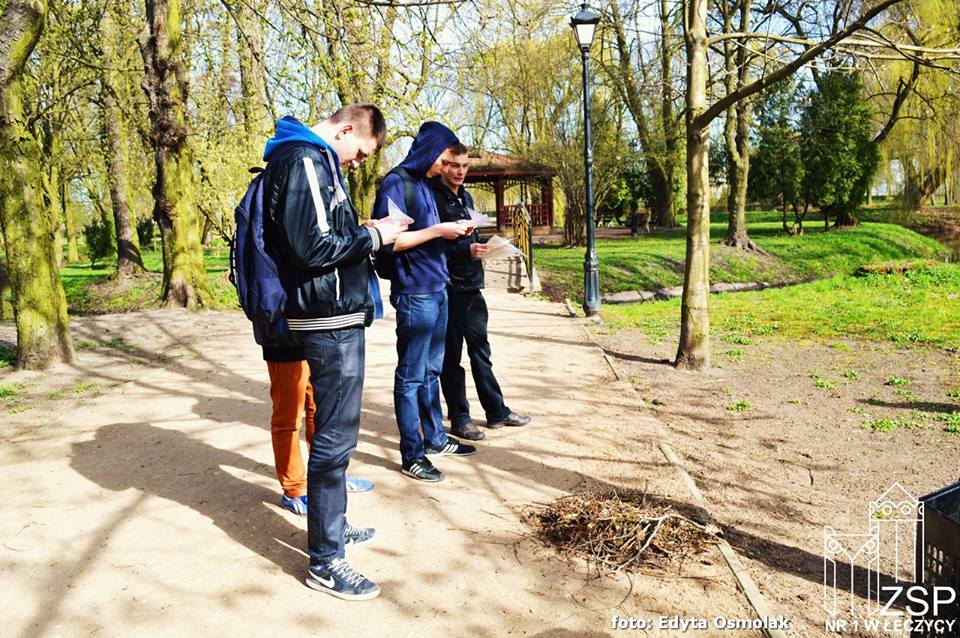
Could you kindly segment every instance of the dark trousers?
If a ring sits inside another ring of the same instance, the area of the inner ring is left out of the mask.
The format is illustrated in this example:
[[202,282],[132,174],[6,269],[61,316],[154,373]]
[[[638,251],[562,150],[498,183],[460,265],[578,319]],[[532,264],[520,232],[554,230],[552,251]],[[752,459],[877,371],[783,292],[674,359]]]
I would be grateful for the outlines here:
[[327,332],[294,332],[295,338],[303,344],[305,357],[310,369],[310,381],[316,406],[314,435],[311,444],[307,472],[308,511],[307,518],[310,565],[322,564],[344,556],[343,536],[347,501],[345,474],[352,453],[357,446],[360,421],[365,359],[365,336],[363,328],[348,328]]
[[487,335],[488,310],[482,293],[478,290],[466,292],[449,292],[449,306],[444,360],[440,380],[443,394],[447,404],[448,416],[453,427],[460,427],[471,421],[465,383],[465,370],[460,364],[462,356],[463,342],[466,341],[472,374],[480,401],[488,421],[498,421],[504,419],[511,411],[505,406],[502,392],[492,370],[491,349]]

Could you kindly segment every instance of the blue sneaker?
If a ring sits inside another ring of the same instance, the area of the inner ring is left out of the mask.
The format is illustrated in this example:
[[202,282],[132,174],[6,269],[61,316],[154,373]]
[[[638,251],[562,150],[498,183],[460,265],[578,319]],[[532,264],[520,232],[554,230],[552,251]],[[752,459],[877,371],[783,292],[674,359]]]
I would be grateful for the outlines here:
[[374,528],[356,528],[346,522],[344,530],[344,546],[362,544],[368,542],[374,537],[376,532]]
[[323,565],[309,567],[305,582],[308,587],[331,595],[344,600],[366,600],[374,598],[380,594],[380,587],[357,572],[343,559],[337,558]]
[[353,493],[358,493],[371,491],[374,487],[374,483],[371,481],[363,478],[347,475],[346,480],[347,491]]
[[300,516],[307,516],[307,495],[291,497],[284,494],[281,498],[280,506]]

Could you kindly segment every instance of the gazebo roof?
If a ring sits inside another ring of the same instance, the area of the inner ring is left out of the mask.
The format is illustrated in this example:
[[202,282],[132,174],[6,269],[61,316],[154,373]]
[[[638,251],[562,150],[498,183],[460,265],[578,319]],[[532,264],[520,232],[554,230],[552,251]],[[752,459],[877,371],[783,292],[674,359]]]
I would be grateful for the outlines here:
[[484,181],[493,178],[543,177],[544,178],[556,176],[556,171],[546,166],[509,155],[488,151],[480,150],[470,152],[470,168],[465,181],[469,182]]

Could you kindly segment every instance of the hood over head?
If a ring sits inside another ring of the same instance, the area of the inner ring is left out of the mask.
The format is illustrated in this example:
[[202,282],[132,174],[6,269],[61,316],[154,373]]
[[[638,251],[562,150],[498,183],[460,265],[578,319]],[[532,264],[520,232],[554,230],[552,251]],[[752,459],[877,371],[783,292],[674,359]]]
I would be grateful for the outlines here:
[[416,136],[406,157],[399,165],[411,173],[424,176],[439,156],[449,147],[460,141],[454,132],[442,124],[433,121],[429,121],[422,124]]
[[275,135],[267,141],[263,155],[263,161],[269,161],[271,155],[282,145],[293,142],[307,143],[334,150],[325,141],[309,128],[291,116],[285,116],[277,122]]

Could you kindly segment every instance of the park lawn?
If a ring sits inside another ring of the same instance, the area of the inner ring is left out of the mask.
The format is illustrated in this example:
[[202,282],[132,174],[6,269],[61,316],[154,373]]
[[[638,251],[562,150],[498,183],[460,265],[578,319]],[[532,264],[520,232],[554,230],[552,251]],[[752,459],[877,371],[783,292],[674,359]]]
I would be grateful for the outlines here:
[[[147,250],[142,252],[144,264],[149,273],[147,277],[134,279],[123,286],[115,286],[111,280],[115,266],[115,260],[106,260],[91,266],[88,262],[64,265],[61,275],[70,313],[83,314],[132,311],[157,306],[162,288],[162,251]],[[204,249],[204,258],[209,289],[212,294],[211,307],[215,309],[238,309],[236,291],[226,278],[229,265],[229,247],[215,245]]]
[[[710,312],[713,335],[728,344],[749,344],[754,337],[765,335],[826,340],[849,338],[906,345],[928,345],[950,350],[960,350],[960,264],[937,264],[902,274],[841,275],[810,283],[755,292],[716,294],[710,296]],[[680,319],[680,299],[658,302],[602,306],[602,317],[615,328],[637,328],[657,342],[675,334]]]
[[[770,255],[762,256],[718,245],[725,235],[727,226],[725,214],[714,214],[711,220],[711,282],[764,282],[778,283],[829,277],[839,274],[851,274],[860,266],[868,262],[918,258],[938,258],[946,249],[934,240],[898,225],[882,223],[864,223],[856,227],[823,231],[823,224],[808,219],[803,236],[790,236],[782,230],[779,212],[748,213],[748,228],[751,238]],[[637,238],[603,239],[597,241],[601,293],[654,289],[682,285],[686,244],[685,228],[679,228]],[[534,264],[554,289],[573,300],[582,296],[584,249],[545,245],[535,247]]]

